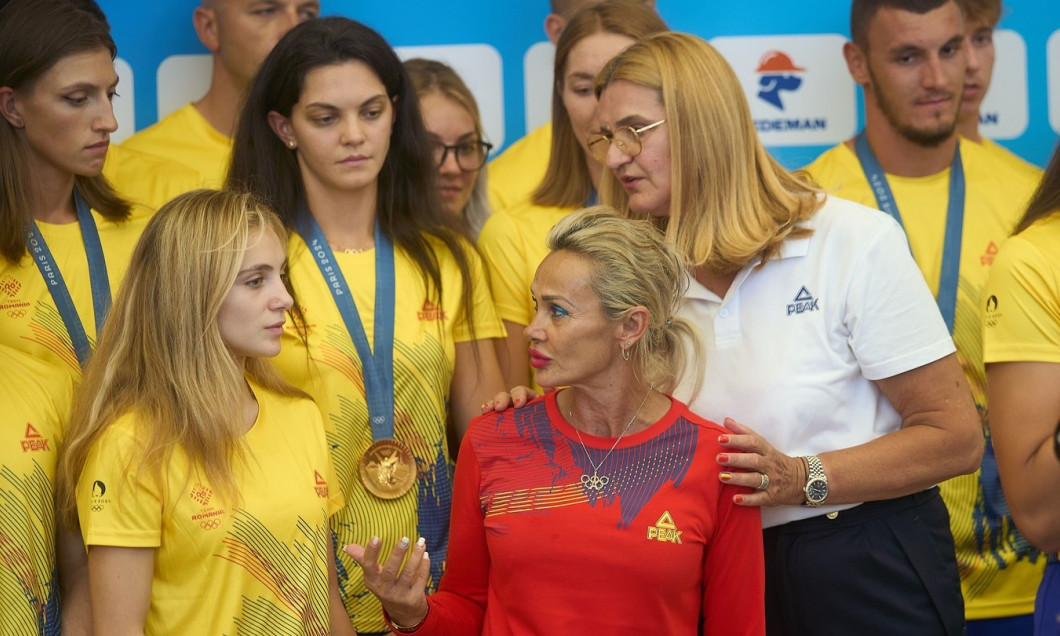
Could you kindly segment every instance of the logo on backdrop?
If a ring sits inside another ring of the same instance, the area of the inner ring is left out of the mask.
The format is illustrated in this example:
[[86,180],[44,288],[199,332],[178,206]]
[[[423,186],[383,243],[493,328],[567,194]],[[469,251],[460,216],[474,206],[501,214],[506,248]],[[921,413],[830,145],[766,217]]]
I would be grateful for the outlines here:
[[795,65],[789,55],[779,50],[772,50],[765,53],[760,60],[756,73],[759,73],[759,83],[760,89],[757,96],[768,103],[783,111],[784,107],[781,97],[781,91],[795,91],[803,84],[801,74],[807,69]]
[[768,146],[833,145],[853,135],[856,130],[856,87],[849,75],[842,53],[844,37],[833,34],[817,35],[753,36],[727,36],[715,38],[711,42],[731,65],[744,89],[756,128],[763,143]]

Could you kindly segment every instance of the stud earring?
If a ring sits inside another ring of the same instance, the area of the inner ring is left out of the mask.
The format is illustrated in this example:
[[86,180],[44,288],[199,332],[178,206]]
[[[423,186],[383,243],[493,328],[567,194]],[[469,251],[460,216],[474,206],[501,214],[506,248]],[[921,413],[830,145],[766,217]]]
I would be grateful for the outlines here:
[[289,148],[294,149],[296,146],[296,142],[293,140],[288,140],[287,144]]

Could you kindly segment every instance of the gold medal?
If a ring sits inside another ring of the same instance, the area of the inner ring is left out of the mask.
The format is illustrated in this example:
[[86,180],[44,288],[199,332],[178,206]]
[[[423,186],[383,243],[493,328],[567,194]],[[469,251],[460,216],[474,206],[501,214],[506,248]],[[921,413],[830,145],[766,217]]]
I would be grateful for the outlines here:
[[364,453],[359,463],[360,478],[369,492],[382,499],[395,499],[404,495],[412,488],[417,476],[416,463],[411,451],[402,443],[392,438],[374,442]]

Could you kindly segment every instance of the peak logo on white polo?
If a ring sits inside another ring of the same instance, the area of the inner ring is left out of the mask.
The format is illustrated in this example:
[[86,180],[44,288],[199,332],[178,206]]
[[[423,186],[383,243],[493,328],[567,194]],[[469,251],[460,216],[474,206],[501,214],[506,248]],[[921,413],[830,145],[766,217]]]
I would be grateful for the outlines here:
[[787,316],[802,314],[808,312],[820,310],[819,302],[819,298],[814,296],[805,286],[801,286],[799,290],[794,297],[791,303],[787,304],[786,309]]
[[842,55],[843,37],[837,34],[741,37],[729,36],[714,38],[711,42],[732,66],[744,89],[756,127],[763,143],[768,146],[833,145],[853,135],[856,128],[856,88],[847,71]]

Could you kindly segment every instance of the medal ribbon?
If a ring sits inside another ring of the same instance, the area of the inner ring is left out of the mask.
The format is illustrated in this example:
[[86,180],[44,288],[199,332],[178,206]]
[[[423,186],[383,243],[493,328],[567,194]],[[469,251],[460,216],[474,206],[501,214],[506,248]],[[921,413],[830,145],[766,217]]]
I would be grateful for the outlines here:
[[365,330],[349,287],[318,224],[303,203],[299,206],[298,231],[306,242],[326,282],[361,361],[370,426],[374,441],[392,439],[394,434],[394,387],[393,356],[395,297],[394,253],[392,245],[382,232],[378,220],[375,225],[375,268],[376,272],[373,346],[369,347]]
[[[951,163],[948,201],[942,262],[937,299],[937,303],[951,335],[953,334],[961,252],[965,194],[965,179],[958,140]],[[896,220],[904,231],[904,225],[885,174],[869,144],[865,132],[861,131],[855,139],[855,152],[875,196],[878,207]]]
[[[80,365],[84,367],[91,353],[91,347],[84,327],[63,277],[42,234],[34,221],[30,220],[25,227],[27,247],[44,280],[69,335]],[[104,254],[95,221],[86,202],[75,189],[73,194],[76,212],[87,260],[97,337],[101,331],[111,304],[111,293]]]

